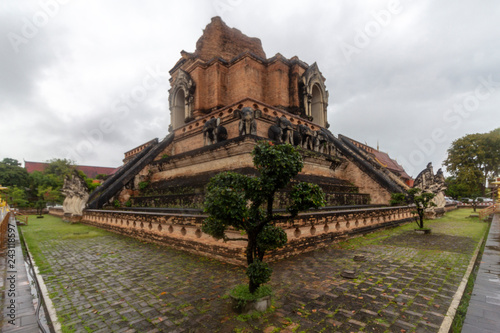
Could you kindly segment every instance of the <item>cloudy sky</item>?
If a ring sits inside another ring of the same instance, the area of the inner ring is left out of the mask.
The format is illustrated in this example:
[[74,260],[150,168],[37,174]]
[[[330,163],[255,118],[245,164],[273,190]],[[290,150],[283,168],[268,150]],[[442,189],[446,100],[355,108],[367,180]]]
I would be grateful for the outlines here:
[[278,52],[288,58],[295,55],[309,64],[316,62],[325,77],[329,94],[328,118],[333,134],[342,134],[386,151],[406,168],[409,174],[415,176],[431,161],[436,170],[441,164],[452,141],[466,134],[488,132],[500,126],[500,1],[427,0],[413,1],[335,1],[185,0],[181,1],[139,0],[1,0],[0,8],[0,159],[7,157],[29,161],[44,161],[54,158],[67,158],[84,165],[119,166],[124,152],[155,137],[164,138],[169,124],[168,95],[168,71],[179,59],[181,50],[194,51],[196,42],[211,17],[218,15],[231,27],[236,27],[248,36],[260,38],[268,59]]

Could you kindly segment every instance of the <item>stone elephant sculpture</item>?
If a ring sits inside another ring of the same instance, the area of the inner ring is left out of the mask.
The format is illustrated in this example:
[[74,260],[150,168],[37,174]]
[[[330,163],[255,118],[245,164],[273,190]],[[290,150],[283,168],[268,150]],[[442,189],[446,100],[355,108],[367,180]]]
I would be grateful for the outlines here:
[[294,130],[292,135],[293,141],[293,145],[296,146],[302,146],[302,138],[300,133],[296,130]]
[[282,130],[282,142],[286,143],[293,144],[293,126],[289,119],[288,120],[285,116],[281,116],[283,117],[277,118],[277,124]]
[[241,119],[239,125],[239,135],[246,135],[250,134],[255,135],[257,134],[257,125],[255,119],[261,117],[261,111],[257,109],[257,111],[250,107],[244,107],[243,109],[234,111],[234,117]]
[[314,149],[314,144],[316,135],[317,135],[315,131],[311,129],[308,126],[300,124],[302,125],[298,125],[298,128],[301,139],[301,146],[305,149],[315,150]]
[[276,125],[271,125],[268,131],[268,137],[269,139],[278,143],[281,143],[282,141],[283,130],[280,127]]
[[314,150],[320,153],[330,154],[329,153],[329,143],[330,143],[327,136],[322,130],[317,130],[316,133],[314,141]]
[[227,131],[225,127],[220,124],[220,118],[212,118],[205,123],[202,130],[203,133],[204,143],[205,146],[219,142],[227,139]]
[[273,140],[279,143],[286,143],[293,144],[293,126],[291,122],[284,116],[276,118],[276,124],[270,127],[268,133],[268,137]]

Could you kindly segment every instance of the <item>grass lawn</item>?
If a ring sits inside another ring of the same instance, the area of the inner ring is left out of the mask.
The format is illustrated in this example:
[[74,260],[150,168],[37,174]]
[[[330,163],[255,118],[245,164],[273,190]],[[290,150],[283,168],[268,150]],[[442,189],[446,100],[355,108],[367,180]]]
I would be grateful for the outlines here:
[[36,218],[36,215],[29,216],[28,225],[21,227],[23,237],[28,246],[31,253],[39,269],[42,274],[51,272],[51,268],[47,263],[41,250],[40,249],[39,244],[45,242],[55,240],[76,239],[91,238],[109,235],[109,232],[98,228],[81,224],[72,224],[63,222],[61,218],[49,215],[44,215],[44,218]]
[[[424,226],[432,229],[432,235],[442,235],[471,238],[476,244],[485,233],[489,225],[476,217],[472,218],[467,217],[473,213],[472,209],[464,208],[466,209],[458,209],[447,213],[441,218],[433,220],[424,220]],[[342,241],[337,244],[338,248],[349,249],[357,249],[364,246],[371,245],[388,245],[383,242],[389,238],[410,232],[418,227],[416,223],[409,223],[402,226],[378,231]],[[425,235],[421,237],[424,239]]]

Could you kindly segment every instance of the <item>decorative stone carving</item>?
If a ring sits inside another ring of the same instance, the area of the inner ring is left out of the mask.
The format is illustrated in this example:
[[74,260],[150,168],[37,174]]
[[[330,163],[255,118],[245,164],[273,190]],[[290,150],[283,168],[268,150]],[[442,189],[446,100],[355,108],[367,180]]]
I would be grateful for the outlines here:
[[175,80],[172,84],[172,87],[169,91],[169,106],[171,114],[171,123],[174,129],[175,129],[181,126],[188,120],[192,120],[192,111],[194,100],[195,83],[189,74],[181,69],[179,69]]
[[301,137],[302,148],[307,149],[314,150],[314,141],[316,136],[316,132],[311,129],[308,126],[300,124],[302,125],[298,125],[298,129]]
[[293,126],[291,122],[284,116],[280,117],[276,117],[276,125],[272,125],[269,129],[268,133],[268,137],[273,140],[279,143],[285,143],[294,144],[293,133]]
[[440,214],[444,209],[446,202],[444,196],[444,191],[446,190],[445,179],[442,171],[440,168],[435,175],[433,171],[432,163],[428,163],[427,167],[423,171],[419,173],[414,182],[414,187],[419,188],[424,192],[433,193],[435,194],[433,201],[436,205],[436,207],[431,207],[428,211],[430,217],[434,217]]
[[205,146],[217,143],[223,141],[227,139],[227,130],[224,126],[220,125],[221,119],[219,118],[212,118],[205,123],[202,130],[203,133],[204,143]]
[[322,130],[317,130],[314,139],[314,150],[320,153],[330,154],[329,153],[330,147],[330,143],[327,136]]
[[257,134],[257,125],[255,119],[261,117],[261,111],[257,109],[257,111],[250,107],[244,107],[243,109],[234,111],[234,117],[241,119],[239,125],[239,136],[250,134],[255,135]]
[[89,197],[89,192],[86,184],[83,178],[81,178],[78,174],[74,173],[70,178],[69,176],[65,178],[63,186],[61,190],[62,194],[66,197],[63,203],[63,210],[65,214],[71,214],[71,216],[81,216],[86,205],[87,201]]
[[327,114],[326,114],[328,103],[328,92],[324,83],[325,80],[320,71],[316,63],[314,63],[305,71],[300,80],[299,88],[301,91],[303,108],[305,117],[322,127],[327,127]]

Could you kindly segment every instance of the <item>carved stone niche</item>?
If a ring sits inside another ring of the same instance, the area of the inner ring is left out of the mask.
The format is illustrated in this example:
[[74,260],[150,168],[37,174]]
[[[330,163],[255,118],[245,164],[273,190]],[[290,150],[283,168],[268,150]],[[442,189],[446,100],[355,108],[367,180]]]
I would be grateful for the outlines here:
[[314,63],[308,68],[300,78],[299,89],[301,96],[301,104],[304,111],[304,117],[310,120],[321,127],[327,127],[327,116],[328,96],[328,92],[324,83],[325,80],[320,71],[316,63]]
[[171,85],[172,87],[169,91],[169,107],[171,115],[171,125],[174,130],[182,126],[186,123],[194,119],[192,113],[194,101],[194,94],[196,86],[190,75],[180,68],[174,81]]

